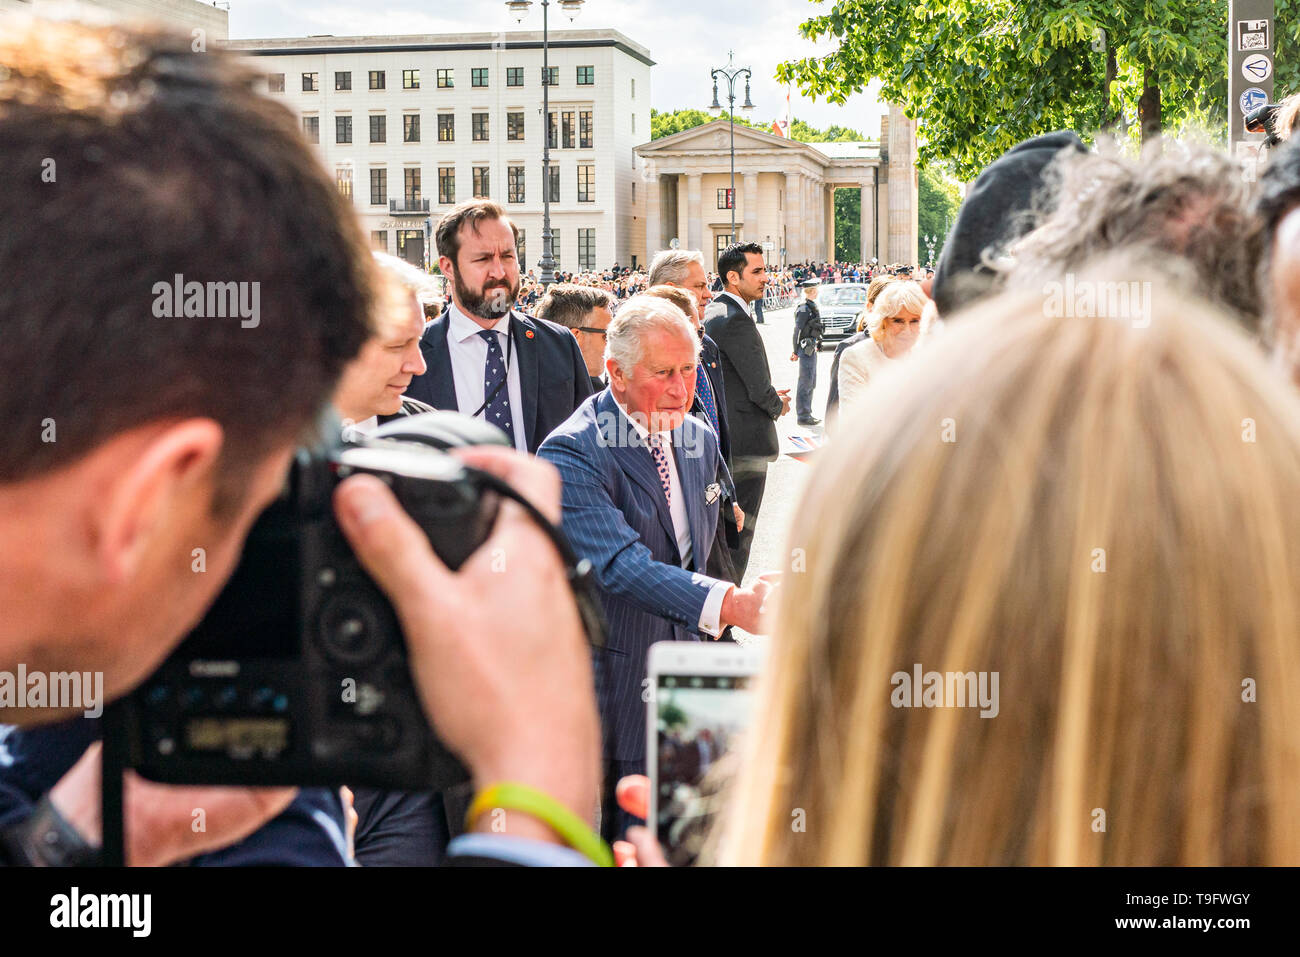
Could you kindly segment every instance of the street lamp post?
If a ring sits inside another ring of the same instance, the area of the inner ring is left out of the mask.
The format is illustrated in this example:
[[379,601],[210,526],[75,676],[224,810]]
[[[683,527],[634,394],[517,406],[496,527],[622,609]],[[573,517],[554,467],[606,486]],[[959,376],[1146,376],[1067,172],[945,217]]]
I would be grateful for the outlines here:
[[710,70],[713,82],[713,100],[709,111],[716,117],[721,113],[721,105],[718,98],[718,77],[723,77],[727,83],[730,127],[730,184],[731,240],[734,244],[737,240],[735,222],[734,112],[735,106],[735,82],[742,74],[745,78],[745,101],[740,108],[747,113],[753,110],[754,106],[750,100],[749,84],[752,73],[748,67],[735,68],[733,64],[733,52],[729,51],[728,65]]
[[[548,8],[551,0],[541,0],[543,15],[543,168],[542,184],[543,206],[543,252],[538,264],[541,271],[539,279],[544,288],[556,283],[555,270],[556,263],[552,254],[552,233],[550,221],[549,178],[550,163],[549,158],[550,121],[549,106],[549,63]],[[508,0],[506,5],[518,23],[527,16],[533,0]],[[560,6],[572,22],[582,7],[584,0],[559,0]]]

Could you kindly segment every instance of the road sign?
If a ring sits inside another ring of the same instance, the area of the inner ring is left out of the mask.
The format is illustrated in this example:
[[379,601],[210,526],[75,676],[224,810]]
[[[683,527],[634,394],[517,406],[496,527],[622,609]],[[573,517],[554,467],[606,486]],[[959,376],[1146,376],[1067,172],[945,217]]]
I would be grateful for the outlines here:
[[776,248],[774,242],[770,241],[766,241],[762,243],[762,249],[766,252],[771,252]]
[[1255,53],[1246,57],[1242,63],[1242,75],[1249,82],[1260,83],[1272,76],[1273,64],[1269,57],[1265,54]]
[[1267,50],[1271,48],[1271,22],[1267,19],[1261,20],[1239,20],[1236,24],[1237,52],[1246,52],[1260,50]]
[[669,245],[671,249],[676,250],[680,248],[680,241],[678,237],[673,237],[670,241]]
[[1230,150],[1237,156],[1236,144],[1246,142],[1262,142],[1265,134],[1246,132],[1242,118],[1251,111],[1274,100],[1275,0],[1229,0],[1227,21],[1228,69],[1227,82]]
[[1239,107],[1243,116],[1247,115],[1253,110],[1265,104],[1268,100],[1266,93],[1261,89],[1257,87],[1251,87],[1244,91],[1239,98]]

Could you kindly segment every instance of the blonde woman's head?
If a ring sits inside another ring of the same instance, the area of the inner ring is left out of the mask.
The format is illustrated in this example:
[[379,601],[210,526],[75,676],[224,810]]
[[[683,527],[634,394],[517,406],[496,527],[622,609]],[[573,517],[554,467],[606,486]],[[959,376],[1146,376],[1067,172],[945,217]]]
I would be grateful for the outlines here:
[[895,358],[907,353],[916,343],[921,333],[921,320],[928,300],[917,282],[909,280],[897,280],[882,289],[868,318],[869,333],[886,355]]
[[[1004,295],[970,310],[915,363],[886,370],[870,384],[874,427],[846,434],[817,462],[787,545],[801,564],[786,575],[772,644],[717,851],[723,864],[1165,865],[1294,864],[1300,860],[1300,452],[1300,403],[1240,332],[1208,307],[1156,286],[1148,327],[1111,318],[1052,318],[1039,297]],[[988,705],[933,708],[931,671],[944,676],[937,704],[954,704],[958,687]]]

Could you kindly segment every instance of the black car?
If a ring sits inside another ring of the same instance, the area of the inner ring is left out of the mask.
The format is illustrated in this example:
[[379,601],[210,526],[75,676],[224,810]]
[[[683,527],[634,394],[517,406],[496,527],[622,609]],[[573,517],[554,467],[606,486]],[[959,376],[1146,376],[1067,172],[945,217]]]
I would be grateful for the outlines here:
[[817,301],[818,307],[825,329],[823,340],[827,342],[846,338],[856,332],[858,318],[866,308],[867,284],[851,283],[822,284]]

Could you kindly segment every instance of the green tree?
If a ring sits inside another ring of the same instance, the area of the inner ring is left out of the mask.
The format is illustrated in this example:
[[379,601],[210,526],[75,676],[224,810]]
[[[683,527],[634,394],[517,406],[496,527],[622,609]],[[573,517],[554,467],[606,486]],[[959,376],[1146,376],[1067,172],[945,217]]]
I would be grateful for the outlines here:
[[[920,165],[936,159],[950,160],[961,178],[971,179],[992,160],[1023,138],[1065,127],[1086,133],[1107,127],[1136,138],[1189,124],[1223,127],[1229,114],[1226,102],[1226,0],[1146,0],[1142,3],[1090,0],[835,0],[829,11],[803,22],[799,32],[808,39],[838,41],[837,49],[825,56],[798,59],[779,64],[776,79],[797,84],[803,93],[841,103],[875,79],[882,81],[880,99],[900,105],[909,117],[921,119],[918,142]],[[1287,61],[1290,44],[1300,42],[1300,0],[1278,0],[1276,56],[1278,89],[1293,89],[1300,76],[1300,64]]]
[[933,259],[937,262],[952,223],[955,219],[961,203],[961,193],[958,184],[944,174],[939,164],[933,164],[918,171],[918,227],[919,255],[923,261],[929,258],[928,247],[922,237],[929,235],[937,237]]
[[834,259],[843,262],[858,262],[860,255],[862,189],[843,188],[834,190],[834,201],[835,225],[834,231],[835,241]]

